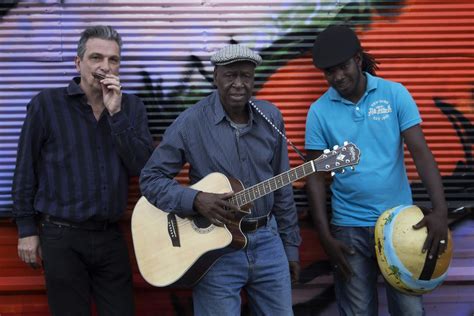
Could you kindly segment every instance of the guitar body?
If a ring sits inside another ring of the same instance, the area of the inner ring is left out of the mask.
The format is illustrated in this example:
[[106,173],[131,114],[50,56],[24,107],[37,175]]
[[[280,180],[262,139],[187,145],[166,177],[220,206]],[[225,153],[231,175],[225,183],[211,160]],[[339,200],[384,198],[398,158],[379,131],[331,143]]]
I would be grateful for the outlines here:
[[[148,283],[158,287],[172,286],[181,287],[189,287],[194,285],[210,268],[218,258],[226,253],[244,248],[247,242],[246,238],[240,229],[240,223],[243,216],[247,215],[248,211],[242,210],[236,217],[232,224],[221,227],[211,224],[208,220],[201,216],[182,218],[174,214],[162,211],[147,201],[145,197],[141,197],[135,207],[131,219],[133,243],[138,266],[141,274]],[[230,179],[220,173],[212,173],[190,187],[200,191],[212,193],[226,193],[231,191],[238,192],[244,187],[238,180]]]

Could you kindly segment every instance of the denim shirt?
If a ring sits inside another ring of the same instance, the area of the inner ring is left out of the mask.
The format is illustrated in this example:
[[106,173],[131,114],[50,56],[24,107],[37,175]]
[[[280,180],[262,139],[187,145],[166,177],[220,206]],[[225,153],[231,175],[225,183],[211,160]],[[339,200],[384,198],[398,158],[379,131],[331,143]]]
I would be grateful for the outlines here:
[[[288,170],[289,162],[286,142],[270,125],[262,116],[249,106],[250,119],[248,125],[240,130],[232,127],[222,105],[217,90],[179,115],[166,131],[160,144],[156,149],[142,171],[140,179],[140,187],[143,195],[153,204],[164,211],[173,212],[183,217],[196,214],[193,205],[197,190],[180,185],[175,178],[185,163],[189,163],[189,177],[192,185],[210,173],[219,172],[229,177],[240,180],[245,187],[249,187]],[[291,184],[254,201],[249,217],[260,217],[272,212],[276,219],[289,261],[297,261],[300,238],[296,209]],[[280,130],[284,132],[284,125],[281,113],[274,105],[265,101],[253,100],[260,109]]]

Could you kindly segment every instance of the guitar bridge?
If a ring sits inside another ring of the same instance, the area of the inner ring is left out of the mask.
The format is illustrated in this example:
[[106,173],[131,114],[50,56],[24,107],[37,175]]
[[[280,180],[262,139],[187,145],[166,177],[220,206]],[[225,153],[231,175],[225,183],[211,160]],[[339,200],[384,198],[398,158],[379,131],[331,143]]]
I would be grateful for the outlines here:
[[168,223],[167,228],[168,226],[168,233],[172,243],[173,247],[180,247],[180,241],[178,228],[176,216],[174,214],[170,213],[169,213],[167,217]]

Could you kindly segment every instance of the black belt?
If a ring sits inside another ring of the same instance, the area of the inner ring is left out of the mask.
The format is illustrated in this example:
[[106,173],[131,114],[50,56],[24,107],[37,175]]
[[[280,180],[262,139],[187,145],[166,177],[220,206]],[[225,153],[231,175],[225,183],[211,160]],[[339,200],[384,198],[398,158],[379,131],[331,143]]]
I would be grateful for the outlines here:
[[94,231],[104,231],[113,226],[117,222],[103,221],[99,221],[89,220],[82,222],[74,222],[70,221],[47,214],[43,214],[41,218],[45,222],[46,222],[62,227]]
[[261,227],[266,226],[269,221],[271,218],[271,213],[267,215],[262,217],[251,219],[242,220],[241,224],[241,228],[242,232],[247,233],[253,232],[260,228]]

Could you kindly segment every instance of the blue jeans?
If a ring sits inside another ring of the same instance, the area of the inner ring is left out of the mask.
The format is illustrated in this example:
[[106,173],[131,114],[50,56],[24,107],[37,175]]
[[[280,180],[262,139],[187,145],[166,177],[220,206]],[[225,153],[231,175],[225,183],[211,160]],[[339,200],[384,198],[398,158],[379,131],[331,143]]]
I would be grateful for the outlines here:
[[[375,248],[374,227],[346,227],[331,225],[332,235],[337,239],[343,242],[355,251],[354,255],[345,255],[353,271],[354,275],[347,282],[335,271],[335,281],[336,297],[340,315],[378,315],[377,277],[380,273],[376,259]],[[386,281],[385,285],[389,311],[392,316],[415,316],[424,315],[424,311],[422,303],[422,296],[407,295],[395,289]]]
[[277,231],[275,217],[265,226],[254,232],[246,234],[248,243],[244,249],[226,254],[219,259],[193,289],[193,295],[194,315],[224,315],[228,316],[235,315],[240,316],[241,298],[240,293],[242,288],[246,289],[252,315],[292,315],[291,282],[288,261],[281,240]]

